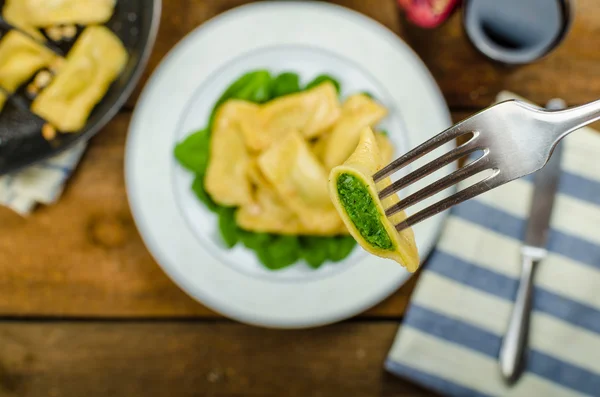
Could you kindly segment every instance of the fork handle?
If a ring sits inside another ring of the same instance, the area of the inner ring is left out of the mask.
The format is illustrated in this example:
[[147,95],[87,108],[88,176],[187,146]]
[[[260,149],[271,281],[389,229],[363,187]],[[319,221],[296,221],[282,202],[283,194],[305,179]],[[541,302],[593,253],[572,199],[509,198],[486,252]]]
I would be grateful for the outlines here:
[[558,141],[570,133],[576,130],[594,122],[600,120],[600,100],[595,101],[576,107],[564,110],[548,112],[544,112],[546,116],[546,120],[552,124],[556,137],[556,141]]
[[502,342],[499,355],[499,359],[501,372],[506,382],[512,384],[519,378],[524,369],[525,360],[523,358],[524,352],[527,345],[530,315],[532,306],[533,284],[533,276],[540,260],[534,256],[529,254],[528,250],[524,249],[522,255],[522,270],[516,298],[512,313],[510,319],[508,329]]

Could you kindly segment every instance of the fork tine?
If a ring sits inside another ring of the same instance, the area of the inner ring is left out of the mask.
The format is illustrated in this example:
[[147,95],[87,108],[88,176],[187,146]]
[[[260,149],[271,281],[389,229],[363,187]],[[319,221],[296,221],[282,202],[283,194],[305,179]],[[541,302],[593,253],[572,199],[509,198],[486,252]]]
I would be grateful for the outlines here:
[[408,196],[396,204],[387,209],[386,210],[386,216],[390,216],[411,206],[418,203],[427,198],[449,187],[454,185],[467,178],[475,175],[478,173],[490,168],[489,159],[486,152],[482,157],[480,157],[471,163],[438,180],[427,186]]
[[395,225],[397,231],[401,231],[425,220],[449,208],[454,206],[503,184],[506,181],[498,177],[499,170],[495,170],[495,173],[487,178],[473,185],[438,202],[429,206],[413,215],[407,218],[403,221]]
[[482,150],[484,149],[473,144],[474,137],[466,143],[435,159],[396,181],[379,192],[379,198],[383,199],[411,184],[417,181],[451,163],[478,150]]
[[462,135],[471,131],[466,132],[460,128],[453,126],[442,132],[395,160],[373,175],[374,182],[377,182],[418,159],[426,154],[461,135]]

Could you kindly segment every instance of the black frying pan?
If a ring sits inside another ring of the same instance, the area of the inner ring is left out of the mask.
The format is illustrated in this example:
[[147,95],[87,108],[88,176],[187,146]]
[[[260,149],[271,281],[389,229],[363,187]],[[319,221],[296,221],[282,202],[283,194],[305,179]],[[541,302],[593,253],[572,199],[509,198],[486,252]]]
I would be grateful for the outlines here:
[[[13,171],[57,154],[79,141],[89,139],[101,129],[118,111],[128,98],[141,75],[153,45],[159,24],[161,4],[160,0],[117,0],[115,14],[107,24],[122,40],[129,53],[130,59],[124,71],[117,81],[112,85],[103,100],[95,107],[84,129],[75,134],[61,134],[52,141],[46,141],[41,134],[42,120],[28,111],[30,103],[22,88],[10,98],[0,113],[0,175]],[[69,46],[58,46],[64,53],[68,52]],[[5,1],[0,0],[0,9]]]

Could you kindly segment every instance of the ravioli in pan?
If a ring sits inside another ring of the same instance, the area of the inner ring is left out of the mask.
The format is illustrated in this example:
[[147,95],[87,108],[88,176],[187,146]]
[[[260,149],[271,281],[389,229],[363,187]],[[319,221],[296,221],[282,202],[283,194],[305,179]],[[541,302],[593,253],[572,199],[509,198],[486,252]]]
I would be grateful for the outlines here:
[[35,99],[32,104],[31,109],[34,113],[41,117],[63,132],[76,132],[84,127],[91,112],[95,105],[103,98],[112,82],[120,75],[128,60],[128,54],[122,43],[114,33],[104,26],[90,26],[84,30],[67,56],[64,64],[50,83]]
[[6,0],[2,9],[2,16],[6,22],[28,34],[37,40],[44,41],[46,40],[43,34],[31,23],[30,18],[31,13],[29,11],[26,0]]
[[[1,10],[3,19],[14,28],[0,39],[0,86],[9,94],[26,97],[31,103],[31,112],[45,120],[41,133],[46,140],[53,140],[58,132],[75,133],[84,128],[93,109],[103,98],[111,85],[123,71],[128,59],[128,54],[123,44],[116,34],[102,24],[110,20],[115,10],[117,0],[5,0]],[[7,98],[0,93],[0,112]],[[61,50],[67,51],[66,58],[62,56]]]
[[[0,41],[0,86],[9,93],[13,92],[20,86],[28,80],[40,69],[49,66],[59,57],[51,51],[25,35],[15,30],[10,30]],[[0,92],[0,111],[7,99]]]
[[407,217],[404,212],[399,212],[387,218],[384,210],[399,202],[398,196],[394,194],[382,200],[378,198],[378,192],[391,184],[390,178],[386,178],[376,184],[371,177],[385,165],[375,136],[369,127],[361,131],[359,143],[352,155],[341,165],[333,168],[329,177],[329,189],[332,201],[350,233],[365,250],[378,256],[395,260],[410,272],[416,271],[419,265],[419,257],[412,230],[406,229],[397,233],[395,226]]
[[[116,0],[6,0],[3,10],[3,15],[8,22],[25,30],[29,33],[35,32],[34,28],[46,28],[57,25],[74,24],[83,25],[102,24],[106,22],[110,19],[114,12]],[[36,35],[40,35],[38,30]]]

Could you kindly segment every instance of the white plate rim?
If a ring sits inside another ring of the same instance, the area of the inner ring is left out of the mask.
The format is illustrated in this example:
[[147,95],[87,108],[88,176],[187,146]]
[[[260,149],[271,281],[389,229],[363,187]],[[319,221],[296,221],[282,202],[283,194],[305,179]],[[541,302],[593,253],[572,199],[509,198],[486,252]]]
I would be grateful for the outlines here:
[[[267,12],[277,9],[281,12],[294,12],[299,11],[335,14],[377,33],[380,39],[388,40],[404,57],[406,62],[411,63],[415,73],[424,85],[423,94],[427,97],[424,101],[430,104],[428,119],[437,125],[436,131],[440,131],[450,125],[450,116],[442,95],[434,80],[416,54],[392,32],[377,22],[359,13],[340,6],[322,3],[288,2],[283,3],[263,2],[238,7],[213,18],[186,36],[165,58],[149,80],[141,95],[131,121],[126,145],[125,176],[129,202],[136,224],[145,243],[151,253],[170,278],[192,297],[214,310],[234,319],[254,325],[279,328],[299,328],[323,325],[341,320],[363,311],[376,304],[387,297],[410,277],[409,273],[403,272],[396,274],[394,282],[374,292],[368,300],[363,300],[341,310],[334,310],[324,315],[315,314],[312,318],[284,319],[251,310],[246,312],[233,309],[226,304],[205,294],[180,271],[173,264],[176,259],[157,243],[152,230],[146,223],[148,214],[141,209],[137,186],[140,169],[135,165],[136,147],[135,141],[140,135],[139,128],[145,109],[150,101],[151,91],[164,76],[162,72],[186,43],[192,41],[213,26],[228,20],[237,18],[245,14]],[[438,216],[436,230],[429,238],[429,242],[422,256],[426,256],[431,250],[439,235],[445,216]]]

